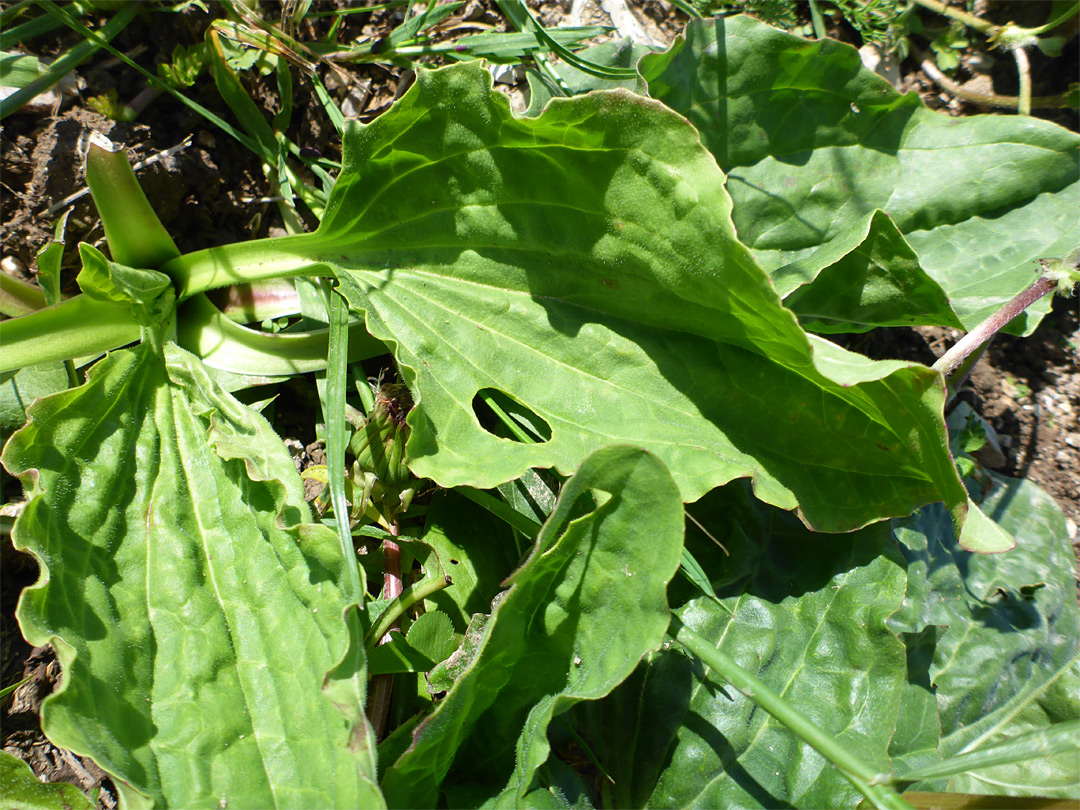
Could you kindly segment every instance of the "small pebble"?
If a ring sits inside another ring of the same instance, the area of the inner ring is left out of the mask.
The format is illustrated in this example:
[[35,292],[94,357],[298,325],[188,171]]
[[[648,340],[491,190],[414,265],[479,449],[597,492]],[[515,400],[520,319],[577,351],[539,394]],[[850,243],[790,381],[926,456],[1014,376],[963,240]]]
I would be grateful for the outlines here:
[[1070,518],[1066,518],[1066,529],[1070,540],[1075,541],[1077,540],[1078,528],[1077,524]]
[[13,256],[4,256],[0,261],[0,270],[9,275],[20,277],[25,277],[27,274],[25,265],[17,258]]
[[1071,447],[1076,448],[1080,448],[1080,433],[1070,432],[1064,436],[1064,442]]

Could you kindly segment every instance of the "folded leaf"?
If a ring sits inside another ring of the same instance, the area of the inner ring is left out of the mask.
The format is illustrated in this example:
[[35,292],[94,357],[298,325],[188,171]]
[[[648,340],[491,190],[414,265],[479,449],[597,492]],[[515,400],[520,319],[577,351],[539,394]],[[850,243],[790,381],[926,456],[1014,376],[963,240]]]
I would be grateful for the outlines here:
[[125,305],[134,320],[144,327],[155,326],[175,315],[175,294],[168,276],[155,270],[130,267],[109,260],[99,251],[88,243],[80,243],[80,254],[84,263],[78,277],[79,286],[87,296],[97,301]]
[[501,805],[516,806],[534,786],[533,777],[550,753],[546,729],[552,718],[579,701],[600,698],[632,672],[641,656],[660,646],[669,622],[666,589],[680,562],[683,518],[679,494],[669,474],[655,458],[637,448],[609,447],[592,454],[565,487],[529,561],[511,577],[512,589],[499,603],[487,625],[479,654],[431,715],[415,730],[412,745],[384,774],[383,787],[391,805],[409,807],[434,806],[442,780],[454,762],[452,806],[463,806],[489,798]]
[[[197,360],[170,344],[163,359],[146,345],[112,354],[93,368],[85,385],[38,401],[30,410],[31,422],[11,438],[2,455],[5,468],[22,478],[29,500],[13,529],[13,542],[42,561],[42,580],[22,594],[16,617],[30,644],[53,643],[65,672],[61,688],[42,705],[42,726],[55,744],[94,758],[131,798],[146,797],[160,807],[264,807],[379,806],[382,799],[373,783],[373,749],[360,706],[338,708],[322,694],[325,675],[345,654],[350,641],[342,615],[344,600],[338,588],[341,558],[324,542],[308,552],[300,534],[289,530],[310,518],[301,482],[286,450],[263,418],[214,386]],[[351,669],[362,686],[365,672]]]
[[805,328],[824,333],[864,331],[881,326],[945,325],[963,328],[942,288],[922,270],[915,254],[886,214],[876,210],[805,258],[788,264],[773,273],[772,278],[785,304],[796,312]]
[[[884,79],[862,66],[855,48],[830,40],[808,41],[743,16],[690,22],[685,37],[664,54],[645,56],[639,65],[652,96],[689,118],[729,179],[736,230],[770,273],[805,258],[850,229],[876,208],[888,214],[917,254],[922,268],[947,291],[952,306],[969,329],[1034,280],[1032,260],[1068,254],[1080,240],[1080,136],[1052,123],[1023,116],[983,115],[959,119],[929,111],[915,93],[901,95]],[[1029,308],[1015,329],[1030,332],[1049,308],[1048,301]]]

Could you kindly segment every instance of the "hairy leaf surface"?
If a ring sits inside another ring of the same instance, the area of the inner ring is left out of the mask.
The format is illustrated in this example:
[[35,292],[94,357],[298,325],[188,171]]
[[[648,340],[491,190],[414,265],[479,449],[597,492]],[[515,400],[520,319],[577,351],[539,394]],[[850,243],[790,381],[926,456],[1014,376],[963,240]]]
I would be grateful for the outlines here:
[[386,770],[382,783],[390,805],[405,807],[435,806],[440,784],[449,771],[450,806],[476,805],[488,798],[506,807],[520,805],[534,788],[533,774],[548,758],[547,728],[552,719],[580,700],[599,699],[630,674],[643,654],[659,647],[669,622],[666,587],[678,567],[682,545],[682,509],[678,491],[666,470],[654,457],[634,447],[609,447],[592,454],[566,486],[527,563],[511,577],[511,589],[498,604],[485,628],[480,654],[431,715],[415,731],[411,747]]
[[[671,471],[686,501],[737,477],[752,477],[757,497],[787,509],[799,508],[810,525],[829,531],[846,530],[941,499],[962,513],[965,495],[943,444],[941,379],[923,366],[872,362],[806,336],[733,230],[723,175],[686,121],[654,102],[621,90],[550,102],[539,118],[515,118],[480,66],[468,64],[425,73],[392,110],[367,126],[350,125],[345,132],[345,163],[318,233],[278,242],[287,252],[333,268],[351,305],[366,311],[370,333],[393,347],[405,379],[418,397],[409,449],[413,472],[448,487],[467,483],[484,489],[518,477],[531,466],[571,473],[592,450],[614,443],[633,443],[655,453]],[[515,400],[550,429],[550,439],[530,445],[500,438],[483,430],[470,403],[486,388]]]
[[[161,807],[315,807],[381,804],[362,706],[341,706],[322,696],[324,677],[344,657],[349,640],[342,617],[344,600],[338,588],[340,554],[331,543],[306,546],[292,529],[310,518],[300,479],[286,450],[263,418],[215,387],[195,358],[169,344],[163,359],[146,345],[114,353],[97,365],[82,387],[43,399],[30,409],[31,421],[5,446],[3,464],[24,481],[29,501],[14,527],[13,540],[42,561],[42,580],[23,594],[17,614],[23,634],[33,644],[53,643],[65,670],[62,688],[42,705],[43,726],[54,743],[94,758],[132,797],[141,794]],[[340,702],[344,675],[338,672],[331,685]]]
[[[863,67],[856,49],[831,40],[808,41],[743,16],[690,22],[684,39],[665,54],[644,57],[638,68],[649,84],[649,94],[690,119],[729,178],[736,231],[770,273],[812,256],[877,208],[889,215],[919,257],[922,268],[941,284],[968,329],[1034,280],[1033,259],[1066,255],[1077,245],[1080,228],[1080,158],[1077,135],[1051,123],[1023,116],[983,115],[959,119],[929,111],[915,93],[900,95],[887,81]],[[821,276],[822,296],[850,294],[848,285],[858,283],[858,274]],[[1015,326],[1030,332],[1049,308],[1045,301],[1028,309]]]

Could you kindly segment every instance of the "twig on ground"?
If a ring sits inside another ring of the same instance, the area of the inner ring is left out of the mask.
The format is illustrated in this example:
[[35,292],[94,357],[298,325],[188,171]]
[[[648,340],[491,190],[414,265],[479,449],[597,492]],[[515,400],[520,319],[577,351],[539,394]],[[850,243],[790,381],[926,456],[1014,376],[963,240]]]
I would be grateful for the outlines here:
[[[962,100],[982,106],[998,107],[1012,109],[1019,109],[1021,99],[1017,96],[978,93],[964,88],[944,75],[930,59],[925,59],[919,64],[924,73],[936,84],[942,89]],[[1029,108],[1064,108],[1070,106],[1064,95],[1056,96],[1031,98],[1029,102]]]

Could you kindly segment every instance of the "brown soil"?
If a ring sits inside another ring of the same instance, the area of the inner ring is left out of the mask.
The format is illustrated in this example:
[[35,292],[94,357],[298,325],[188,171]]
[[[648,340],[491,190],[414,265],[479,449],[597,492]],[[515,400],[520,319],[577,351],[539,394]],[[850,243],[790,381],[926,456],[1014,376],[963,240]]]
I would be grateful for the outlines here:
[[[50,239],[54,216],[49,207],[82,189],[76,145],[85,129],[94,129],[127,146],[136,160],[150,157],[191,138],[191,145],[139,172],[142,185],[182,252],[264,235],[279,223],[258,158],[194,113],[164,95],[152,101],[133,124],[113,122],[88,107],[86,100],[112,91],[129,103],[146,87],[135,71],[100,55],[79,71],[87,84],[80,97],[56,110],[14,113],[0,127],[0,233],[5,271],[31,279],[37,251]],[[1058,299],[1051,314],[1031,338],[999,337],[976,368],[964,396],[991,421],[1001,437],[1005,457],[998,460],[1000,473],[1030,478],[1053,495],[1068,515],[1070,536],[1076,540],[1080,518],[1080,337],[1077,302]],[[40,702],[55,686],[59,668],[49,649],[31,650],[22,639],[13,618],[18,592],[37,578],[31,559],[14,552],[6,535],[0,545],[0,620],[1,686],[30,678],[3,708],[2,748],[28,761],[43,780],[71,782],[88,792],[100,786],[99,807],[112,808],[116,803],[115,789],[91,761],[54,748],[41,733],[38,721]],[[182,14],[144,13],[113,42],[150,70],[178,45],[200,42],[209,20],[193,5]],[[329,86],[364,121],[384,111],[411,80],[410,72],[378,66],[351,67],[352,83]],[[846,346],[870,355],[930,362],[958,337],[948,329],[882,331],[845,339]],[[306,83],[296,82],[293,140],[330,158],[340,158],[340,146]],[[69,292],[78,268],[77,242],[101,242],[103,237],[88,195],[77,201],[69,222],[64,267]],[[964,54],[956,78],[962,83],[983,77],[1000,93],[1015,93],[1015,70],[998,57],[987,70],[986,51],[975,47]],[[958,115],[984,111],[942,93],[919,68],[916,58],[902,64],[900,87],[917,89],[932,106]],[[648,35],[669,43],[684,21],[669,2],[645,0],[633,4]],[[471,0],[444,28],[447,38],[506,25],[492,5]],[[1033,56],[1036,95],[1060,91],[1062,66],[1076,66],[1076,38],[1071,39],[1071,54],[1056,60]],[[299,457],[319,455],[310,430],[310,404],[283,418]],[[386,35],[400,20],[400,9],[376,15],[347,16],[350,37]],[[227,120],[233,120],[212,83],[203,77],[187,94]],[[75,40],[60,32],[35,40],[43,55],[59,53]],[[271,78],[255,82],[252,93],[273,111],[277,102]],[[544,22],[555,25],[568,15],[572,4],[542,4]],[[1005,12],[992,10],[994,19],[1020,19],[1033,4],[1013,2]],[[579,24],[608,23],[609,16],[590,2]],[[1076,130],[1076,111],[1047,111],[1045,116]],[[318,30],[307,20],[296,35],[303,41],[325,31],[325,19]],[[830,33],[858,45],[858,39],[847,26],[833,23]],[[4,500],[18,498],[17,485],[5,477]],[[106,17],[91,14],[87,22],[97,27]]]

